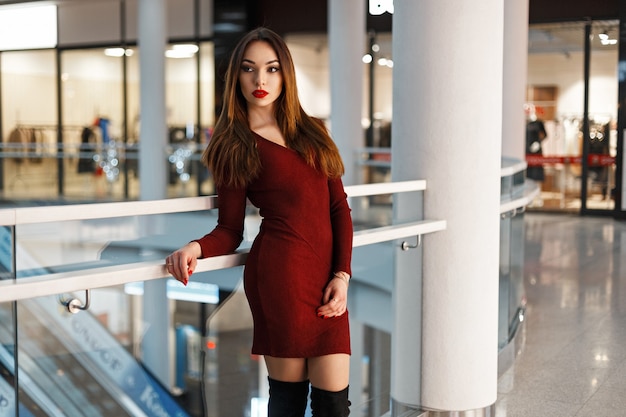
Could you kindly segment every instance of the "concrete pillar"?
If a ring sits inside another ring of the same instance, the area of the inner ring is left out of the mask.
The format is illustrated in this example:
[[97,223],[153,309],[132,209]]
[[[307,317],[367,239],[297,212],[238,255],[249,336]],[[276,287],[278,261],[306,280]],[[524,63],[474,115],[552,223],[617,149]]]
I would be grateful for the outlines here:
[[165,98],[165,54],[167,32],[166,27],[166,0],[139,0],[138,7],[138,46],[140,66],[140,114],[141,122],[139,164],[140,184],[140,196],[142,200],[162,199],[166,197],[166,187],[167,183],[165,147],[167,143],[166,109]]
[[[343,180],[345,185],[361,184],[361,179],[356,165],[355,150],[364,146],[364,134],[361,126],[363,93],[364,71],[362,59],[366,45],[366,3],[361,0],[328,0],[328,26],[331,102],[330,128],[332,136],[340,151],[346,170]],[[352,344],[350,379],[350,399],[355,404],[361,404],[362,380],[363,340],[364,325],[351,319],[351,338],[357,342]]]
[[[166,188],[167,184],[165,147],[167,138],[165,95],[165,58],[164,54],[166,45],[166,0],[138,0],[138,39],[140,67],[140,90],[141,124],[139,161],[140,195],[142,200],[162,199],[166,197]],[[167,387],[171,385],[173,373],[170,366],[171,350],[169,335],[171,327],[170,310],[166,292],[166,279],[144,282],[143,311],[144,336],[142,342],[142,360],[152,373]],[[158,233],[159,225],[152,219],[145,219],[143,229],[145,233]]]
[[[419,250],[396,251],[395,324],[393,337],[392,416],[405,405],[456,415],[463,412],[473,415],[492,412],[497,397],[499,213],[502,127],[503,39],[504,0],[486,0],[480,3],[470,0],[395,0],[393,22],[393,95],[392,180],[427,179],[427,187],[423,199],[424,218],[447,220],[447,230],[424,237],[422,263]],[[404,218],[420,211],[419,201],[414,198],[398,200],[396,218]]]
[[502,155],[521,160],[525,160],[525,146],[526,118],[523,107],[526,100],[528,48],[528,21],[529,5],[528,0],[509,0],[504,2],[504,26],[503,75],[502,132]]
[[366,46],[366,2],[362,0],[328,0],[328,19],[331,101],[331,130],[333,138],[338,146],[344,162],[346,170],[343,180],[345,185],[361,184],[361,180],[355,166],[355,149],[359,148],[364,146],[364,133],[361,125],[362,113],[364,69],[362,59]]

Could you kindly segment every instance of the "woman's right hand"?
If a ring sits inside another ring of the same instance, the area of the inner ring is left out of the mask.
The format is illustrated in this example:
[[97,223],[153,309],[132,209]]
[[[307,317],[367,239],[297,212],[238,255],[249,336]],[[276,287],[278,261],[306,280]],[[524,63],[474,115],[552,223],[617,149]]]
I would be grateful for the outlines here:
[[201,255],[201,250],[200,245],[196,242],[191,242],[166,257],[166,262],[165,267],[167,271],[179,281],[185,285],[187,285],[189,278],[195,269],[197,264],[197,260]]

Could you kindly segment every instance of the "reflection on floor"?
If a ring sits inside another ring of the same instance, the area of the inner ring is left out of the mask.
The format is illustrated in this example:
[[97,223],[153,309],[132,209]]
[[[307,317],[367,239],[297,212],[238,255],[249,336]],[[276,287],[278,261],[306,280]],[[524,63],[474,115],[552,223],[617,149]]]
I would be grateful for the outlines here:
[[526,213],[525,277],[528,305],[521,351],[514,366],[500,378],[496,417],[524,417],[535,416],[550,417],[573,416],[616,417],[626,415],[626,274],[621,262],[626,252],[626,223],[606,218]]
[[[556,212],[576,214],[580,212],[581,208],[581,204],[580,193],[568,195],[562,193],[542,191],[539,196],[535,199],[529,207],[531,211]],[[614,201],[611,197],[596,193],[591,195],[587,198],[586,205],[588,209],[597,210],[610,210],[614,209]]]

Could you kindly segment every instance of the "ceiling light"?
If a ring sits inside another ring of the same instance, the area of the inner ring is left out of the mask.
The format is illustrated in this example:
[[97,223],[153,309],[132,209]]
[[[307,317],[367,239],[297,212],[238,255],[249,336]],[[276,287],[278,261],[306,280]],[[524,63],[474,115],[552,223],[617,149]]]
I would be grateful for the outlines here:
[[194,54],[198,52],[199,49],[197,45],[193,44],[177,44],[172,46],[172,48],[166,51],[165,55],[169,58],[191,58]]
[[52,4],[36,5],[29,4],[23,7],[9,7],[0,9],[0,50],[12,50],[46,48],[54,48],[57,44],[57,6]]
[[393,62],[391,59],[383,58],[379,58],[377,62],[379,66],[386,66],[390,68],[394,67],[393,66]]
[[124,55],[128,56],[132,56],[134,52],[130,49],[126,49],[119,47],[117,48],[106,48],[103,53],[107,56],[116,57],[120,57]]
[[603,32],[598,35],[600,40],[603,41],[605,41],[609,39],[609,36],[607,32],[605,32],[607,31]]

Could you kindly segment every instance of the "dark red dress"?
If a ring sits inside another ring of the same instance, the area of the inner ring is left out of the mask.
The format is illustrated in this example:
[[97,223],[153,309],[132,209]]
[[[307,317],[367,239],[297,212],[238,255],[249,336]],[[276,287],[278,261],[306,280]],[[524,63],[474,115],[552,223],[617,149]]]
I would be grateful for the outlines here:
[[262,220],[259,232],[251,248],[244,270],[244,286],[254,321],[254,333],[252,353],[277,357],[307,358],[337,353],[350,354],[348,312],[337,318],[325,319],[317,316],[317,309],[322,303],[323,292],[334,271],[350,272],[353,230],[349,208],[341,179],[330,179],[309,165],[293,150],[286,148],[255,134],[262,168],[260,175],[245,188],[219,187],[218,192],[219,211],[217,228],[199,240],[203,258],[230,253],[238,247],[242,240],[246,202],[246,197],[258,208]]

